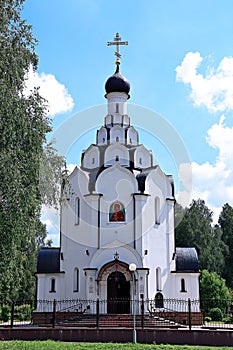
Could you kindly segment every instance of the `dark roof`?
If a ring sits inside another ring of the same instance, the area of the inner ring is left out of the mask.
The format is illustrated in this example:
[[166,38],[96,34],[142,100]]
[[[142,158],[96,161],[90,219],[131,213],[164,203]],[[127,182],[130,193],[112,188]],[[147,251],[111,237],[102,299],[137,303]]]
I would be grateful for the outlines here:
[[60,272],[60,248],[41,248],[38,255],[37,264],[37,273],[56,273]]
[[195,248],[176,248],[176,272],[199,272],[198,259],[197,253]]
[[107,94],[111,92],[124,92],[127,94],[129,93],[130,89],[130,84],[128,80],[119,72],[119,67],[118,65],[116,71],[111,77],[110,76],[106,82],[105,87],[105,89]]

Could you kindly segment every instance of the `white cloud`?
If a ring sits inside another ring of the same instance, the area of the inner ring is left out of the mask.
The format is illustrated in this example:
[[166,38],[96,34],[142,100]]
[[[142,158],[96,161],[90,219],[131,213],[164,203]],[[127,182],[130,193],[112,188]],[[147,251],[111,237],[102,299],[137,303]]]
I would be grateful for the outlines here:
[[190,97],[192,98],[195,106],[204,106],[211,112],[223,111],[228,110],[233,110],[233,57],[224,57],[217,68],[209,66],[205,75],[198,73],[198,69],[203,61],[203,59],[199,52],[188,52],[185,56],[180,66],[176,67],[176,79],[186,84],[190,85],[191,91]]
[[75,164],[67,164],[68,175],[69,174],[71,174],[77,165]]
[[59,244],[60,223],[59,216],[59,212],[55,209],[51,207],[48,207],[44,205],[43,204],[42,209],[41,222],[45,224],[48,232],[46,239],[52,239],[53,243],[53,246],[58,246]]
[[48,101],[48,115],[53,117],[57,114],[67,112],[72,110],[74,106],[74,102],[66,87],[58,81],[55,76],[51,74],[47,74],[43,73],[39,74],[33,71],[32,66],[29,71],[28,75],[25,80],[26,80],[26,93],[31,90],[35,87],[39,87],[40,95]]
[[201,164],[194,162],[192,163],[193,181],[193,193],[192,198],[196,199],[199,198],[204,199],[209,208],[214,212],[215,221],[217,219],[222,207],[226,202],[233,206],[233,127],[229,127],[224,124],[225,118],[223,115],[217,124],[212,125],[206,134],[208,135],[206,139],[210,147],[212,147],[218,150],[218,154],[213,165],[208,162]]

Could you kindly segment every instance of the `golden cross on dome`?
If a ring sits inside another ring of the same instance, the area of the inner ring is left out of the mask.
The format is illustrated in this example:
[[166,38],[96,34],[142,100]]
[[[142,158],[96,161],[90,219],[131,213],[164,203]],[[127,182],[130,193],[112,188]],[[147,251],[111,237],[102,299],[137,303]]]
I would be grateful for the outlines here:
[[107,42],[107,46],[110,46],[115,45],[116,47],[115,55],[117,58],[116,63],[119,64],[120,64],[120,61],[121,55],[119,51],[120,44],[121,45],[128,45],[128,41],[121,41],[121,37],[120,37],[118,32],[117,32],[113,42]]

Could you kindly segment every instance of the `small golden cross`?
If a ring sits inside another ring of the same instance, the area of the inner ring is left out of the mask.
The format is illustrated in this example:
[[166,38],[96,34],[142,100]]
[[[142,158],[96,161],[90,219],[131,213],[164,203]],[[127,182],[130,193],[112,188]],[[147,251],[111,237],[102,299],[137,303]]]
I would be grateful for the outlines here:
[[128,41],[121,41],[121,37],[120,37],[118,32],[117,31],[115,38],[114,37],[114,42],[107,42],[107,46],[110,46],[115,45],[116,47],[115,56],[117,57],[117,61],[121,58],[121,54],[119,52],[119,46],[122,45],[128,45]]

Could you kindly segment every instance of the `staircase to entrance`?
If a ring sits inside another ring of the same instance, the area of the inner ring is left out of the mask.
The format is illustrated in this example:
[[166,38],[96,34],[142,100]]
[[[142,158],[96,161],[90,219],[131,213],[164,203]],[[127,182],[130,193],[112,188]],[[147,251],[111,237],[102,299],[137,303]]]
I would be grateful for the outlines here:
[[[133,328],[133,315],[129,314],[117,314],[107,314],[99,315],[98,323],[95,315],[84,315],[77,317],[73,317],[65,319],[57,319],[56,325],[64,327],[77,327],[96,328],[94,327],[103,328]],[[177,328],[181,326],[173,321],[161,317],[145,315],[142,319],[141,315],[136,315],[135,319],[136,323],[136,328],[151,328],[160,327]]]

